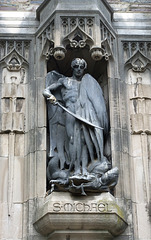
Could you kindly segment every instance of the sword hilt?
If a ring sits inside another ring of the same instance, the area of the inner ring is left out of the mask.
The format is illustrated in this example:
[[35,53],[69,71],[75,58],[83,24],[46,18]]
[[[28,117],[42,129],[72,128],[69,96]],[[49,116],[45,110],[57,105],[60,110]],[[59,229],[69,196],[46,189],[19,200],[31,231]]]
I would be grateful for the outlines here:
[[50,104],[57,105],[58,103],[55,97],[53,98],[51,98],[51,96],[48,98],[46,99],[52,103]]

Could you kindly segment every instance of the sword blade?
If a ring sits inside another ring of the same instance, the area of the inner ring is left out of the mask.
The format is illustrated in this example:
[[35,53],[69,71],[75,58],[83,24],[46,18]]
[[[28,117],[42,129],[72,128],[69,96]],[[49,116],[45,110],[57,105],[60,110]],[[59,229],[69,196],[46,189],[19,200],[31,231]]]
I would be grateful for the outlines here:
[[76,114],[75,114],[69,110],[65,107],[60,104],[59,102],[55,102],[55,105],[57,105],[63,109],[65,111],[77,119],[93,127],[103,130],[103,128],[94,124],[83,118]]

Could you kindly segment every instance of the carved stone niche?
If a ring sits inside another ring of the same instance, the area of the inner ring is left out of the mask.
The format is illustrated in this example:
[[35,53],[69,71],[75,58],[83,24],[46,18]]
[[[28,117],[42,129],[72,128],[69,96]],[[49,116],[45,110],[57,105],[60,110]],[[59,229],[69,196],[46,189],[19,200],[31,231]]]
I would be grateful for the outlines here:
[[[129,47],[133,48],[135,51],[131,57],[126,61],[125,66],[125,70],[127,78],[127,81],[129,85],[130,108],[131,132],[133,134],[142,134],[142,133],[150,135],[151,133],[151,120],[150,109],[149,107],[151,103],[151,86],[150,88],[151,80],[151,70],[150,72],[151,63],[150,59],[148,57],[147,46],[149,46],[149,44],[144,43],[126,44],[128,43],[124,44],[124,49],[129,52]],[[140,48],[141,45],[141,50]]]
[[117,204],[115,199],[112,195],[108,193],[104,193],[94,196],[92,195],[80,198],[72,195],[68,193],[63,193],[60,197],[60,193],[54,193],[47,197],[46,198],[44,203],[36,212],[35,217],[34,226],[39,233],[47,237],[47,239],[56,240],[77,239],[86,240],[110,240],[124,232],[127,226],[126,220],[124,212]]
[[[92,1],[88,0],[83,1],[79,4],[70,0],[53,0],[49,1],[45,1],[37,11],[37,14],[40,21],[40,25],[37,36],[41,47],[41,56],[45,55],[47,59],[47,68],[46,83],[43,95],[46,99],[48,113],[47,142],[48,142],[47,155],[47,193],[51,194],[45,198],[43,203],[36,208],[34,226],[39,233],[47,237],[47,239],[85,239],[92,240],[96,239],[108,240],[123,233],[127,226],[124,210],[119,207],[111,193],[117,182],[118,174],[118,170],[116,167],[112,169],[110,134],[108,130],[109,97],[108,88],[107,61],[111,57],[113,58],[115,36],[111,24],[111,18],[112,12],[105,0],[101,1],[94,0],[92,5]],[[74,127],[74,133],[71,139],[68,133],[68,128],[67,124],[72,122],[67,117],[70,109],[68,104],[73,107],[69,113],[76,115],[75,123],[69,126]],[[107,123],[108,146],[105,148],[104,134],[106,128],[102,125]],[[104,117],[104,121],[98,123],[96,113]],[[56,105],[51,105],[51,98],[53,94],[57,100]],[[74,69],[80,69],[80,77],[75,73]],[[107,176],[108,183],[104,183],[102,176]],[[78,116],[83,117],[82,123],[78,121]],[[95,131],[95,127],[101,129],[101,132]],[[58,88],[58,83],[63,85]],[[64,85],[61,82],[66,81]],[[102,101],[93,101],[97,99]],[[103,114],[99,113],[103,110]],[[73,140],[73,143],[68,141]]]
[[1,131],[4,132],[8,132],[12,131],[15,132],[24,133],[25,121],[25,85],[27,77],[28,71],[28,63],[26,59],[18,53],[16,49],[12,49],[5,57],[1,59],[0,64],[2,71],[2,83],[3,87],[2,96],[2,126]]

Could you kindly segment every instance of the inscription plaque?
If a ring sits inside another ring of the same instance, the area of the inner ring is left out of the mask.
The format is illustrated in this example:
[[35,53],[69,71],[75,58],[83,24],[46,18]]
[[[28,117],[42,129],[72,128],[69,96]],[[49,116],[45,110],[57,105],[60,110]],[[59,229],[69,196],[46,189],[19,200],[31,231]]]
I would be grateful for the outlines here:
[[101,203],[94,202],[90,203],[80,202],[56,202],[52,203],[52,212],[58,213],[63,212],[68,212],[73,213],[71,212],[77,213],[75,212],[90,213],[107,213],[112,212],[111,207],[108,203],[100,202]]

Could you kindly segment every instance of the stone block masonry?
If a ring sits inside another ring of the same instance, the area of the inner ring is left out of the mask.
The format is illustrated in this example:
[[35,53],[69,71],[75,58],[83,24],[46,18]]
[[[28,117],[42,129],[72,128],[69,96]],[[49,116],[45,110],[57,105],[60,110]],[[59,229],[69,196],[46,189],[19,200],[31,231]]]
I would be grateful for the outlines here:
[[151,12],[151,0],[135,0],[137,1],[133,0],[107,0],[110,5],[114,10],[114,11],[123,12]]
[[21,10],[33,11],[44,1],[42,0],[1,0],[0,3],[0,10],[6,10],[10,11]]
[[[115,11],[130,12],[150,12],[151,10],[151,0],[136,0],[138,1],[132,0],[107,0],[107,1]],[[0,10],[16,11],[20,10],[29,11],[33,11],[45,0],[1,0],[0,3]]]

